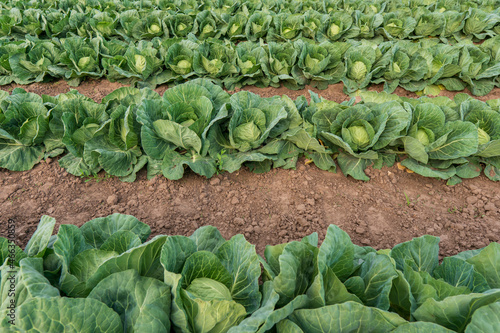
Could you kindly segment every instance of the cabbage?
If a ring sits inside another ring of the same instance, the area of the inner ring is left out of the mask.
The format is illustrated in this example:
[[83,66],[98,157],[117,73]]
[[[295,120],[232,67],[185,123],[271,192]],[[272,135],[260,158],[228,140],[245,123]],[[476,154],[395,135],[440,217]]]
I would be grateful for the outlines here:
[[202,32],[204,33],[202,34],[208,34],[214,31],[214,29],[211,24],[206,24],[203,28]]
[[137,54],[134,56],[135,62],[135,68],[138,73],[142,73],[146,67],[146,59],[144,56]]
[[88,57],[83,57],[79,59],[78,64],[78,66],[80,70],[84,70],[86,66],[88,66],[90,62],[90,57],[86,56]]
[[401,71],[400,67],[399,66],[395,61],[393,64],[393,71],[397,73],[400,73]]
[[329,35],[333,37],[334,36],[335,36],[340,33],[340,27],[336,24],[334,23],[330,25],[329,30]]
[[254,34],[258,33],[262,31],[262,25],[258,25],[258,24],[252,22],[252,30]]
[[364,127],[362,126],[352,126],[348,128],[350,134],[352,138],[353,143],[357,145],[359,148],[363,148],[367,146],[370,142],[370,138],[368,133]]
[[240,68],[243,74],[248,74],[251,70],[253,68],[254,64],[251,60],[247,60],[247,61],[240,63]]
[[356,61],[352,66],[350,71],[350,75],[354,80],[358,81],[362,81],[366,76],[367,72],[367,68],[365,64],[361,61]]
[[482,129],[480,128],[478,128],[478,141],[479,145],[482,145],[487,143],[490,141],[490,137],[488,133]]
[[417,140],[425,146],[428,146],[430,142],[429,138],[425,130],[423,129],[418,129],[417,132]]
[[156,24],[152,24],[149,28],[148,31],[149,33],[156,34],[160,32],[161,30],[160,26]]
[[241,26],[237,24],[233,24],[231,27],[229,32],[231,36],[232,35],[235,34],[240,27]]
[[257,125],[252,121],[245,123],[235,128],[234,133],[235,142],[238,143],[247,142],[252,143],[258,140],[261,134],[261,132]]
[[177,29],[178,31],[182,31],[186,29],[187,27],[185,24],[181,23],[177,25]]
[[295,35],[295,31],[293,29],[289,28],[285,28],[283,31],[283,37],[288,38],[286,39],[290,39],[294,37]]
[[180,74],[184,74],[184,75],[190,72],[191,72],[192,64],[187,60],[180,60],[177,64],[177,66],[182,73]]

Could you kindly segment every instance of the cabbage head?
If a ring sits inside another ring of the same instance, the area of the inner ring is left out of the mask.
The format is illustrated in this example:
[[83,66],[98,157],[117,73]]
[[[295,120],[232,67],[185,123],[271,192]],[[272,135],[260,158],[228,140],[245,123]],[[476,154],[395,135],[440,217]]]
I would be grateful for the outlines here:
[[[172,315],[171,319],[176,331],[189,332],[227,332],[230,328],[238,325],[244,318],[258,309],[262,296],[259,290],[258,280],[261,273],[259,259],[254,246],[249,244],[242,235],[237,235],[226,242],[216,228],[209,226],[199,228],[191,237],[179,236],[168,237],[162,249],[160,261],[165,270],[164,281],[172,289]],[[184,253],[181,259],[178,253]]]

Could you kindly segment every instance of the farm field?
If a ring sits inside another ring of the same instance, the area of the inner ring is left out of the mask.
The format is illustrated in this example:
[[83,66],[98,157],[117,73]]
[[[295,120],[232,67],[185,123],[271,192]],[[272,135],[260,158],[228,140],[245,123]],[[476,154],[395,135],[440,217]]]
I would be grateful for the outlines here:
[[0,332],[10,333],[452,333],[497,333],[500,325],[500,0],[185,0],[1,0],[0,5],[0,255]]

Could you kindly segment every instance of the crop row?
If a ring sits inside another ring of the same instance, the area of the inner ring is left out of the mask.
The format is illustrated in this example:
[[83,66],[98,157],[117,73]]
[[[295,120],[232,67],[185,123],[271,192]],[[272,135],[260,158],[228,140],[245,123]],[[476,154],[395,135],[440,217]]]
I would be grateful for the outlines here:
[[332,41],[356,38],[371,38],[378,36],[388,39],[439,37],[443,39],[460,40],[464,38],[472,38],[479,40],[498,35],[500,31],[500,6],[490,12],[487,8],[469,8],[459,11],[446,7],[454,2],[449,1],[444,6],[431,9],[424,7],[402,7],[389,9],[382,4],[364,5],[364,11],[333,10],[327,14],[311,9],[303,13],[277,12],[267,10],[249,11],[247,7],[239,8],[235,4],[207,10],[197,11],[177,12],[165,10],[137,9],[125,10],[109,9],[102,11],[96,9],[88,10],[83,9],[59,10],[53,8],[20,10],[16,8],[2,10],[0,17],[0,38],[24,40],[27,35],[44,39],[57,37],[62,38],[75,36],[88,37],[120,38],[129,41],[151,40],[153,38],[185,37],[191,32],[200,39],[213,38],[256,41],[262,38],[269,42],[293,40],[302,37],[310,38],[321,42],[327,40]]
[[150,42],[129,43],[99,38],[74,37],[65,39],[44,40],[30,39],[23,41],[0,43],[0,84],[40,82],[51,78],[66,78],[71,85],[76,85],[86,77],[94,78],[105,77],[112,81],[120,81],[153,88],[162,83],[179,83],[191,78],[202,77],[214,79],[229,90],[246,85],[269,86],[279,87],[281,83],[292,89],[303,88],[307,83],[324,90],[329,84],[343,82],[346,91],[350,93],[374,83],[385,83],[385,91],[392,92],[398,85],[410,91],[420,91],[441,85],[452,91],[462,90],[467,87],[476,95],[484,95],[500,84],[500,36],[492,38],[478,46],[466,41],[452,45],[441,44],[437,39],[425,39],[418,42],[404,41],[389,41],[378,44],[372,41],[326,42],[318,43],[305,39],[295,41],[269,44],[248,42],[235,44],[214,39],[200,41],[191,36],[186,39],[178,38],[162,40],[156,38]]
[[492,12],[499,8],[500,0],[457,0],[453,1],[445,0],[434,1],[426,0],[409,1],[405,0],[375,0],[368,3],[361,0],[268,0],[264,1],[254,0],[129,0],[122,1],[118,0],[65,0],[59,1],[43,0],[39,1],[25,0],[2,0],[0,8],[9,10],[15,8],[20,10],[39,9],[46,11],[59,11],[68,12],[74,9],[80,12],[92,10],[115,12],[121,12],[132,9],[153,11],[158,10],[173,12],[181,12],[192,15],[204,10],[212,10],[219,15],[231,14],[237,11],[247,10],[251,12],[258,10],[269,11],[277,13],[283,12],[300,13],[310,10],[314,10],[324,13],[329,13],[333,11],[340,11],[351,12],[357,10],[367,13],[379,13],[392,11],[402,8],[416,9],[421,8],[441,12],[451,10],[465,12],[472,8],[480,8],[488,12]]
[[471,333],[500,331],[500,243],[491,243],[485,248],[463,252],[439,261],[439,237],[426,235],[384,250],[358,246],[352,243],[349,235],[333,224],[329,226],[324,241],[318,247],[318,234],[314,233],[298,241],[266,247],[263,258],[256,253],[255,248],[240,234],[226,241],[215,227],[203,226],[188,237],[159,235],[147,241],[151,232],[149,226],[129,215],[115,214],[92,220],[79,227],[69,224],[60,226],[57,235],[52,236],[56,220],[45,215],[24,250],[0,237],[1,278],[1,332],[127,332],[240,333],[260,332],[297,333],[370,332],[374,333],[399,332]]
[[74,91],[54,97],[36,95],[17,88],[10,94],[3,92],[0,99],[0,167],[16,171],[29,170],[44,157],[52,157],[65,153],[58,163],[69,172],[77,176],[88,176],[103,170],[126,181],[134,181],[138,171],[146,165],[149,179],[160,173],[171,180],[182,179],[186,166],[198,174],[209,178],[219,171],[233,172],[245,165],[256,172],[267,172],[273,167],[295,168],[298,158],[303,154],[323,170],[335,171],[335,158],[344,174],[358,179],[369,180],[364,171],[370,164],[377,168],[393,165],[396,160],[402,160],[402,165],[424,176],[445,179],[451,184],[459,183],[461,179],[479,176],[482,171],[492,180],[500,180],[500,100],[478,101],[465,94],[458,94],[453,101],[446,97],[410,99],[384,93],[364,92],[362,102],[354,104],[354,99],[340,104],[326,100],[311,92],[311,103],[303,95],[293,102],[288,96],[266,98],[244,91],[231,95],[206,79],[197,79],[167,90],[162,97],[150,89],[121,88],[106,96],[100,104]]

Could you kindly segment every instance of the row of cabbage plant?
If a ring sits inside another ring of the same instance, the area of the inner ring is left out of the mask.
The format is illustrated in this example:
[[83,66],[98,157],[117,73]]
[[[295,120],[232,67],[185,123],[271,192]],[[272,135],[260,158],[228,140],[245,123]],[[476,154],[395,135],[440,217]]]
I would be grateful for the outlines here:
[[44,215],[24,251],[5,238],[0,238],[0,288],[1,332],[128,332],[239,333],[264,332],[293,333],[373,332],[471,333],[500,331],[500,244],[493,242],[484,248],[467,251],[439,260],[439,237],[426,235],[397,245],[390,249],[377,250],[368,246],[361,247],[353,244],[348,234],[333,224],[329,226],[322,244],[318,247],[318,233],[313,233],[299,241],[267,246],[262,257],[256,253],[255,247],[239,233],[227,241],[215,227],[202,226],[189,237],[158,235],[150,239],[151,228],[130,215],[115,214],[92,220],[79,227],[69,224],[60,225],[57,234],[53,235],[56,220]]
[[256,172],[265,172],[274,167],[295,168],[299,157],[304,156],[324,170],[335,171],[337,162],[344,174],[363,180],[369,179],[363,171],[368,167],[392,166],[397,160],[411,170],[424,176],[445,179],[453,185],[465,178],[478,177],[482,171],[492,180],[500,180],[500,100],[480,101],[461,93],[452,100],[446,97],[411,99],[384,93],[363,92],[361,102],[355,104],[355,99],[342,103],[326,100],[311,92],[311,103],[303,95],[294,101],[285,95],[264,98],[244,90],[232,95],[206,79],[197,79],[167,90],[162,97],[151,89],[121,88],[108,95],[99,104],[75,91],[53,97],[45,95],[41,96],[16,88],[10,95],[4,91],[0,96],[0,167],[15,171],[29,170],[42,159],[63,154],[58,163],[74,176],[90,176],[102,170],[126,181],[134,181],[137,172],[146,165],[149,179],[159,174],[173,180],[182,178],[186,168],[208,178],[220,171],[234,172],[245,166]]
[[347,94],[374,84],[383,83],[385,91],[392,92],[399,86],[411,91],[439,91],[439,85],[454,92],[468,88],[474,95],[484,95],[500,84],[500,36],[492,38],[478,46],[466,41],[452,45],[442,44],[436,39],[425,39],[415,42],[406,40],[381,42],[371,41],[325,42],[317,43],[309,39],[300,39],[293,42],[270,43],[256,42],[244,42],[236,44],[215,39],[201,41],[191,35],[186,38],[176,38],[163,40],[156,38],[149,42],[128,43],[117,40],[75,37],[49,40],[29,39],[17,42],[0,41],[0,84],[4,85],[13,82],[20,84],[45,81],[55,78],[65,78],[70,85],[77,85],[85,78],[97,78],[104,77],[110,80],[152,88],[165,83],[177,84],[198,77],[211,78],[230,90],[247,85],[278,87],[282,84],[291,89],[301,89],[308,84],[324,90],[330,84],[343,82]]
[[[297,13],[287,11],[259,10],[251,10],[247,6],[239,7],[237,1],[231,5],[193,11],[152,10],[151,8],[135,9],[120,8],[90,9],[79,4],[73,9],[68,10],[51,7],[44,9],[35,8],[25,9],[13,8],[0,10],[0,38],[23,40],[28,36],[45,39],[57,37],[64,38],[73,36],[115,38],[131,41],[150,40],[154,38],[184,37],[191,32],[200,39],[213,38],[256,41],[260,38],[270,41],[285,41],[305,37],[321,41],[328,40],[332,41],[381,36],[387,39],[438,37],[445,41],[453,41],[465,38],[479,40],[498,35],[500,31],[500,5],[490,11],[487,7],[462,7],[455,2],[450,1],[440,7],[432,6],[390,6],[385,1],[368,5],[353,6],[354,10],[336,8],[326,12],[311,9]],[[394,2],[402,5],[403,1]]]

